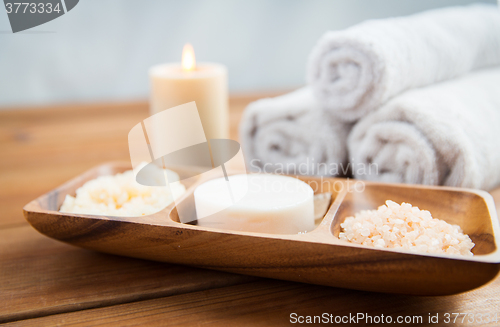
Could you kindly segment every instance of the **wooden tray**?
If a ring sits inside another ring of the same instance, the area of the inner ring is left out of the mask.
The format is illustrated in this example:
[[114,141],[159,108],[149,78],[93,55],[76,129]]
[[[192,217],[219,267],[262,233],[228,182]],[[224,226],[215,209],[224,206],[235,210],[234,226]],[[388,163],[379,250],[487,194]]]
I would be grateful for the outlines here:
[[[500,256],[498,245],[500,230],[493,200],[488,193],[481,191],[439,187],[431,187],[373,183],[366,182],[364,192],[354,191],[354,181],[331,178],[322,180],[314,177],[300,177],[305,181],[317,181],[324,192],[332,192],[332,202],[324,218],[315,230],[306,234],[284,235],[228,231],[179,223],[174,205],[169,206],[160,212],[152,215],[139,217],[117,217],[69,214],[57,212],[67,194],[74,195],[76,190],[87,181],[102,175],[114,174],[130,169],[130,165],[122,163],[109,163],[97,167],[85,173],[31,202],[24,207],[24,214],[29,223],[40,232],[52,238],[84,248],[113,254],[193,266],[264,277],[361,290],[419,295],[444,295],[462,292],[476,288],[492,280],[500,269]],[[475,255],[471,257],[459,257],[425,254],[413,254],[392,250],[383,250],[365,247],[339,240],[340,223],[348,216],[362,209],[375,209],[388,199],[398,202],[407,202],[430,211],[436,217],[451,223],[460,225],[476,245],[472,251]],[[186,186],[188,190],[182,204],[194,207],[192,194],[196,186],[204,181],[199,178]],[[184,171],[176,169],[180,176]]]

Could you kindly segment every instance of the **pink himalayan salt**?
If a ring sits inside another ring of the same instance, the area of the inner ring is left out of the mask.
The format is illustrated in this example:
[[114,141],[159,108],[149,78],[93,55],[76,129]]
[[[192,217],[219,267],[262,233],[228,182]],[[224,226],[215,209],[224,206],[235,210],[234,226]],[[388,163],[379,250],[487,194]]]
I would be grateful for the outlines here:
[[380,206],[377,210],[364,210],[356,213],[354,217],[347,217],[341,225],[342,231],[339,235],[339,239],[355,243],[380,248],[393,248],[412,252],[448,254],[472,256],[471,250],[475,245],[467,235],[463,233],[460,227],[432,217],[429,211],[420,209],[408,203],[399,204],[388,199],[385,205]]

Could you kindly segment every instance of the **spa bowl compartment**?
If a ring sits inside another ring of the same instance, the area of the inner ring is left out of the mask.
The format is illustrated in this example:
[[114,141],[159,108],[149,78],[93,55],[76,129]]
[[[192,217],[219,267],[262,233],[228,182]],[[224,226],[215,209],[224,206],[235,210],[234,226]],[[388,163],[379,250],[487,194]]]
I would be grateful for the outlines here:
[[[317,193],[332,192],[332,200],[328,210],[318,226],[310,233],[291,235],[230,231],[179,223],[174,204],[155,214],[139,217],[115,217],[61,213],[57,211],[67,194],[74,194],[77,188],[100,175],[115,174],[130,169],[130,164],[109,163],[97,167],[85,173],[31,202],[24,207],[24,214],[29,223],[40,232],[52,238],[87,249],[119,255],[264,277],[360,290],[418,295],[445,295],[459,293],[476,288],[492,280],[500,269],[500,254],[498,247],[500,229],[493,201],[489,194],[481,191],[451,188],[388,184],[364,182],[361,190],[359,182],[335,178],[299,177],[309,183]],[[387,249],[376,249],[341,241],[338,237],[341,221],[361,209],[375,209],[388,199],[401,202],[408,202],[432,212],[433,216],[451,223],[459,224],[476,245],[473,250],[474,256],[469,257],[429,254],[417,254]],[[179,205],[189,206],[194,188],[205,180],[221,177],[215,174],[204,179],[190,179],[186,184],[187,191]],[[183,174],[182,169],[174,169],[179,175]]]

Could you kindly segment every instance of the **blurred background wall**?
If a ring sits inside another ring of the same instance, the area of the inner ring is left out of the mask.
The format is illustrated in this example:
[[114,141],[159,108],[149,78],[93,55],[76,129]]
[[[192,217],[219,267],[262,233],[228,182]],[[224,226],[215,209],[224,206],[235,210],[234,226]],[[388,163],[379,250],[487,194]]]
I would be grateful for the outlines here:
[[[406,15],[428,9],[456,5],[464,5],[479,1],[458,0],[227,0],[81,0],[75,8],[60,18],[24,32],[12,34],[5,9],[0,11],[0,108],[78,102],[120,101],[146,99],[149,91],[148,68],[158,63],[180,61],[182,48],[186,42],[192,43],[198,61],[209,61],[222,63],[228,66],[230,91],[240,93],[291,89],[304,84],[305,65],[309,52],[319,37],[327,30],[342,29],[367,19]],[[480,1],[495,4],[496,0]]]

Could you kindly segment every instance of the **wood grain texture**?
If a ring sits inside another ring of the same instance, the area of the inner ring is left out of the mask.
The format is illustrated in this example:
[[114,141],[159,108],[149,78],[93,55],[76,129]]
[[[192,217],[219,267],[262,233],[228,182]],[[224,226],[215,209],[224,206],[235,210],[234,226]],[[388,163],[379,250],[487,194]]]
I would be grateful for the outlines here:
[[[438,314],[440,324],[434,324],[440,326],[454,324],[444,324],[445,314],[454,312],[484,314],[498,312],[500,301],[493,289],[500,287],[500,279],[488,288],[448,297],[418,297],[364,292],[277,281],[262,281],[222,288],[103,308],[87,310],[16,322],[15,326],[52,326],[56,325],[75,326],[149,326],[154,325],[185,326],[289,326],[291,312],[301,316],[320,316],[324,313],[339,316],[361,313],[372,316],[391,316],[394,322],[399,317],[408,315],[416,323],[400,324],[406,326],[422,326],[429,325],[428,320],[429,314],[434,316]],[[476,324],[471,324],[466,321],[456,326],[499,326],[495,322]],[[382,326],[362,320],[355,326]],[[422,323],[418,323],[418,316],[422,317]]]
[[74,247],[50,239],[38,233],[29,226],[0,230],[0,313],[0,322],[9,321],[58,313],[98,307],[207,289],[247,282],[252,279],[246,276],[210,271],[148,261],[103,254]]
[[[322,222],[314,231],[298,235],[269,234],[223,230],[178,223],[174,204],[155,214],[138,217],[111,217],[60,213],[58,210],[67,194],[73,195],[78,187],[100,175],[116,174],[130,168],[129,164],[109,163],[97,167],[30,203],[24,208],[26,218],[35,229],[50,237],[85,248],[108,253],[258,276],[330,286],[381,292],[422,295],[447,295],[466,291],[480,286],[495,278],[500,268],[500,256],[494,235],[500,235],[500,228],[491,196],[485,192],[450,188],[387,184],[364,182],[364,190],[356,190],[353,186],[358,184],[342,179],[309,177],[299,177],[319,192],[332,192],[334,201]],[[367,247],[339,240],[338,235],[339,224],[347,217],[362,209],[375,209],[387,199],[409,202],[431,211],[435,216],[454,224],[459,224],[476,244],[474,257],[463,257],[440,255],[419,255]],[[209,179],[219,177],[214,173],[187,186],[187,192],[178,205],[194,208],[193,192],[196,186]]]
[[109,160],[128,159],[127,133],[136,122],[148,116],[148,109],[145,103],[117,105],[96,105],[39,109],[30,109],[10,111],[0,111],[0,183],[0,227],[24,223],[21,209],[24,201],[37,194],[42,194],[107,158]]

